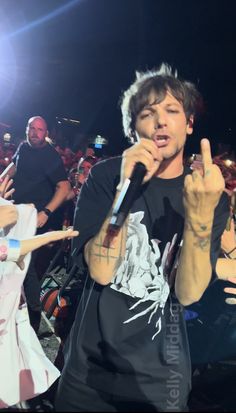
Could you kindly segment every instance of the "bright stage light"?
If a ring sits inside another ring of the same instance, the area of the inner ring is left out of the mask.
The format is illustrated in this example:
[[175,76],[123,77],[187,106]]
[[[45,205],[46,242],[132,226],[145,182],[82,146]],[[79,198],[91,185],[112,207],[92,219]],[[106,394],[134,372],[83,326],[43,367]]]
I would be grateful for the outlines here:
[[15,57],[13,49],[10,42],[6,39],[1,38],[1,33],[0,36],[0,108],[4,107],[11,97],[15,87],[17,78],[16,65]]
[[[16,23],[12,30],[13,21],[12,23],[10,14],[4,13],[4,9],[0,9],[0,19],[1,23],[0,28],[0,109],[3,108],[10,99],[14,90],[15,90],[16,84],[22,83],[21,77],[23,72],[25,74],[23,67],[24,62],[19,61],[18,55],[16,59],[17,49],[14,50],[15,45],[15,41],[22,33],[29,32],[30,37],[30,31],[36,27],[65,13],[82,1],[80,0],[71,0],[65,4],[38,18],[26,24],[20,25],[18,28]],[[9,6],[10,8],[10,1]]]

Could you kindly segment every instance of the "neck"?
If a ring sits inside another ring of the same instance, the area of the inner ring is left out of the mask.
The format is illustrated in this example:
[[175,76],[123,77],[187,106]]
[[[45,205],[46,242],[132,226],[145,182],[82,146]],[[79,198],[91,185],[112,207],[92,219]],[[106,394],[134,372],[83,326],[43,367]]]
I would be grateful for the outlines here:
[[178,161],[176,159],[174,163],[173,160],[174,159],[166,159],[168,160],[163,160],[155,176],[156,176],[163,179],[170,179],[175,178],[183,174],[184,166],[183,167],[183,162],[180,158]]
[[32,144],[28,139],[27,143],[28,141],[29,146],[35,149],[39,149],[45,147],[47,144],[47,142],[45,141],[39,144]]

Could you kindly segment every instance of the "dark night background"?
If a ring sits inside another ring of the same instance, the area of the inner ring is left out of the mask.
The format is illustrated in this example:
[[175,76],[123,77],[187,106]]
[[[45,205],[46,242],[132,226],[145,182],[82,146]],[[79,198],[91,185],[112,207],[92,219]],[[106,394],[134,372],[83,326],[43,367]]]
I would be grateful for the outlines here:
[[81,137],[89,137],[99,134],[109,139],[109,154],[117,154],[125,147],[126,141],[122,134],[120,113],[118,102],[121,93],[134,80],[135,70],[151,69],[164,61],[177,68],[180,76],[196,83],[204,97],[206,105],[206,113],[196,127],[187,148],[188,152],[199,152],[199,137],[207,136],[212,140],[213,151],[217,152],[219,143],[224,144],[231,153],[235,148],[236,121],[235,112],[235,85],[236,67],[235,50],[236,46],[235,1],[230,0],[56,0],[1,0],[0,11],[0,122],[11,125],[10,131],[16,140],[23,138],[27,120],[30,116],[39,115],[45,117],[51,130],[59,127],[56,121],[56,115],[80,120],[80,126],[61,126],[61,132],[66,143],[75,150],[79,144]]

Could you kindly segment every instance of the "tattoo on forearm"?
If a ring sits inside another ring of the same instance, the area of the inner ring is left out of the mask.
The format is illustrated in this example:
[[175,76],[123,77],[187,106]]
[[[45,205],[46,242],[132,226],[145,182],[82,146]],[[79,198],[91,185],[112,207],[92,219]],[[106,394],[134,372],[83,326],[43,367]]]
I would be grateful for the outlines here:
[[210,246],[210,237],[203,238],[199,237],[198,237],[194,244],[194,246],[198,247],[203,251],[208,251]]
[[195,235],[196,239],[194,243],[194,246],[204,251],[209,250],[210,246],[211,238],[211,221],[208,222],[210,223],[196,223],[193,227],[193,224],[188,221],[186,221],[185,225],[187,230],[192,232]]
[[197,222],[193,224],[187,220],[186,219],[185,224],[186,229],[192,232],[197,233],[202,233],[207,232],[207,233],[211,232],[212,222],[213,221],[210,221],[206,223]]
[[[124,256],[125,250],[126,241],[126,237],[127,223],[122,228],[118,230],[114,230],[113,228],[108,227],[104,235],[103,231],[100,233],[98,238],[94,240],[93,244],[89,250],[89,258],[97,258],[100,262],[105,259],[107,264],[109,264],[113,261],[117,261],[116,267],[120,265],[120,263]],[[118,240],[118,246],[114,245],[114,239],[119,236],[120,240]]]

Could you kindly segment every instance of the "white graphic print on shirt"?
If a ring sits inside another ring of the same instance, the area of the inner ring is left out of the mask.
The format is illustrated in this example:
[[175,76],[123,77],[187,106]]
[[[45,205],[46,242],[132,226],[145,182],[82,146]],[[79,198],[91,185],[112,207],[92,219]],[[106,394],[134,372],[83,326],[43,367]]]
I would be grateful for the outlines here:
[[[168,267],[168,257],[176,241],[176,233],[171,243],[167,243],[161,259],[160,250],[158,246],[159,241],[155,239],[151,240],[152,248],[149,243],[149,239],[146,227],[141,221],[144,215],[143,210],[129,215],[128,228],[125,257],[112,280],[111,288],[117,291],[140,299],[129,309],[131,310],[138,306],[141,302],[150,301],[154,302],[145,310],[123,322],[128,323],[139,317],[151,312],[148,322],[149,324],[153,316],[160,307],[163,313],[164,309],[170,290],[165,269]],[[161,329],[161,318],[159,317],[156,324],[157,331],[152,338],[153,340]]]

